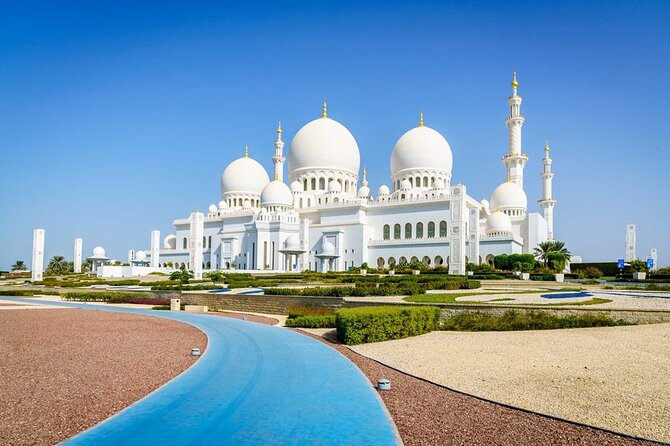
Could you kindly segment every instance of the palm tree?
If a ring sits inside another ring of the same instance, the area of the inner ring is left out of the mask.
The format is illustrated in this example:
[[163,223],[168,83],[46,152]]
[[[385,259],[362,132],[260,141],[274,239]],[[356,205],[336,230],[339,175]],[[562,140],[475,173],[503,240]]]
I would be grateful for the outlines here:
[[25,271],[28,269],[27,268],[24,261],[20,260],[17,260],[11,267],[11,271]]
[[59,275],[67,273],[69,269],[68,263],[63,256],[53,256],[50,260],[45,271],[49,274],[54,275]]
[[539,260],[543,262],[544,266],[547,267],[549,259],[550,254],[562,254],[565,260],[569,259],[571,254],[567,249],[564,242],[556,241],[546,241],[541,243],[534,249],[535,255]]

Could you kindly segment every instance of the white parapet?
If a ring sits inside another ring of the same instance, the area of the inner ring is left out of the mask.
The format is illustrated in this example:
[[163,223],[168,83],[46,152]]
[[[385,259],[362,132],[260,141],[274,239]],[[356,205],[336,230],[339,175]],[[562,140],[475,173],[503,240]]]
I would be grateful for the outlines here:
[[44,250],[45,234],[45,229],[34,229],[33,238],[32,266],[31,270],[32,272],[31,281],[41,281],[43,277]]
[[73,269],[74,273],[81,273],[82,269],[82,256],[83,242],[82,238],[75,238],[74,242],[74,246]]

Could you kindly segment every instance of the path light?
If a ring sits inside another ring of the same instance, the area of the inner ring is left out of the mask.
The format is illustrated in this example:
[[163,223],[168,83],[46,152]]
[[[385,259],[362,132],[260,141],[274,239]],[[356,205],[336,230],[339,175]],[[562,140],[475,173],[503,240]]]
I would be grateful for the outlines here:
[[378,382],[377,389],[381,391],[382,390],[391,390],[391,385],[390,380],[386,379],[379,379]]
[[193,348],[192,347],[190,356],[200,356],[201,354],[200,349],[198,348]]

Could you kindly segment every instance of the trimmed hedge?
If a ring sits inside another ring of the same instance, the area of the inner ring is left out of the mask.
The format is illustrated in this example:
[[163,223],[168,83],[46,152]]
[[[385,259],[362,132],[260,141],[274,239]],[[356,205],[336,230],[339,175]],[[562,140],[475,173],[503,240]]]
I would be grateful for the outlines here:
[[337,339],[344,344],[351,345],[395,339],[418,335],[437,329],[441,313],[439,308],[427,306],[377,306],[375,307],[363,307],[339,310],[336,314]]
[[91,291],[89,292],[67,292],[61,294],[61,299],[71,301],[95,302],[116,303],[127,303],[133,300],[145,299],[149,300],[149,293],[134,292],[97,291],[99,292]]
[[599,270],[605,276],[616,276],[620,273],[617,262],[591,262],[589,263],[571,263],[570,268],[571,272],[577,274],[582,271],[588,268],[595,268]]
[[55,291],[32,290],[18,289],[16,290],[0,290],[0,296],[24,296],[45,295],[58,295],[59,293]]
[[286,320],[285,325],[287,327],[316,328],[336,328],[336,317],[335,313],[330,315],[314,316],[301,316],[294,318],[290,318]]
[[442,324],[441,329],[452,331],[503,331],[536,330],[571,328],[597,327],[631,325],[622,319],[616,320],[604,315],[594,314],[587,314],[558,316],[542,311],[519,312],[514,310],[508,310],[501,316],[495,316],[480,312],[462,313],[446,318]]

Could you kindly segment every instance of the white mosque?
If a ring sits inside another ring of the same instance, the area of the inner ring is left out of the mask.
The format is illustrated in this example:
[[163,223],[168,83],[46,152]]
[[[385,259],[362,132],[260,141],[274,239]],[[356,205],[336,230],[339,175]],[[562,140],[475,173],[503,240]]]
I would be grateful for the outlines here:
[[292,139],[288,153],[288,186],[284,181],[284,145],[280,124],[274,144],[274,173],[272,181],[263,167],[246,152],[227,166],[222,175],[220,202],[209,206],[207,214],[195,212],[188,217],[174,220],[175,232],[165,237],[161,248],[157,231],[153,232],[151,251],[142,254],[154,267],[186,267],[201,276],[203,270],[220,269],[288,271],[343,271],[366,262],[372,267],[392,267],[399,263],[419,261],[429,266],[447,266],[451,274],[465,274],[467,263],[492,263],[493,256],[504,253],[530,253],[541,242],[553,239],[553,208],[551,158],[548,145],[544,148],[543,197],[538,201],[542,214],[530,212],[524,186],[524,169],[529,156],[521,151],[521,131],[524,121],[520,108],[522,102],[515,73],[508,103],[511,111],[505,121],[509,129],[509,149],[502,159],[508,179],[494,190],[489,201],[470,197],[464,184],[451,185],[452,153],[450,145],[440,133],[424,124],[422,114],[418,126],[409,130],[397,140],[390,158],[391,184],[379,186],[374,196],[368,184],[364,166],[359,187],[360,153],[356,140],[346,127],[328,116],[325,101],[322,116],[304,125]]

